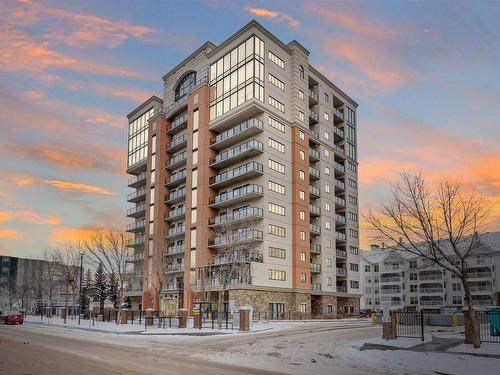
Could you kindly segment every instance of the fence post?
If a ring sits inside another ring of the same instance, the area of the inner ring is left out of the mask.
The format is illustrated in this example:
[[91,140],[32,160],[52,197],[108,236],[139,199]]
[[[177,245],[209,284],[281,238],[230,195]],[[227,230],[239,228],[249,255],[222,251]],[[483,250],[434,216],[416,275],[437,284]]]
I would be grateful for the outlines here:
[[421,340],[424,341],[424,312],[422,311],[420,311],[420,315],[421,331]]

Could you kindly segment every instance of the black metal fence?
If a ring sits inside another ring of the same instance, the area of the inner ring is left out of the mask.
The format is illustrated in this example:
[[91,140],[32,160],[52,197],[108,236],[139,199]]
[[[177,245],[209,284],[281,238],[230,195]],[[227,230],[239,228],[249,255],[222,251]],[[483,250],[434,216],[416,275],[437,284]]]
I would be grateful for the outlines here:
[[500,343],[500,309],[494,309],[496,310],[480,312],[479,314],[480,328],[480,338],[481,342]]
[[252,320],[257,321],[281,320],[304,320],[311,319],[311,314],[293,311],[275,312],[266,311],[262,312],[258,312],[254,311],[252,316]]
[[414,338],[419,338],[424,342],[424,311],[418,312],[393,312],[392,319],[396,318],[396,323],[397,337]]

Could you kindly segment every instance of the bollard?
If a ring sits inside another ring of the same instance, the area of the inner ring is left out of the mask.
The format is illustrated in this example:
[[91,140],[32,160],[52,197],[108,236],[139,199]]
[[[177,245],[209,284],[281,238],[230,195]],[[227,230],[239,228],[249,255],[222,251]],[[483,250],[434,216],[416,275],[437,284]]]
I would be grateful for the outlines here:
[[459,315],[455,314],[453,314],[452,317],[452,326],[454,326],[454,327],[459,325],[460,319],[459,320]]
[[128,311],[126,310],[121,310],[120,323],[121,324],[127,324],[128,322]]
[[245,332],[251,331],[250,330],[250,308],[247,307],[243,307],[239,309],[239,330]]
[[377,320],[377,318],[376,313],[372,313],[371,316],[371,320],[372,324],[375,324]]
[[152,326],[153,324],[153,319],[154,309],[148,308],[150,309],[146,309],[145,325],[148,326]]
[[183,308],[178,310],[179,320],[178,328],[186,328],[187,326],[188,314],[188,310]]

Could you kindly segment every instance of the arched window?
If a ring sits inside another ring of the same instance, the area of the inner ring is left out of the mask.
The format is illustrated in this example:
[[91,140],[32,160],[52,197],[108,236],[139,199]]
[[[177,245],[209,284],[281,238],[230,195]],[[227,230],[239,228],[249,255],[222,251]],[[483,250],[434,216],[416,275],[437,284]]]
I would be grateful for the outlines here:
[[175,101],[177,101],[183,98],[191,89],[196,83],[196,72],[189,72],[181,79],[177,86],[175,90]]
[[304,67],[301,64],[298,69],[298,73],[300,78],[304,79],[305,77]]

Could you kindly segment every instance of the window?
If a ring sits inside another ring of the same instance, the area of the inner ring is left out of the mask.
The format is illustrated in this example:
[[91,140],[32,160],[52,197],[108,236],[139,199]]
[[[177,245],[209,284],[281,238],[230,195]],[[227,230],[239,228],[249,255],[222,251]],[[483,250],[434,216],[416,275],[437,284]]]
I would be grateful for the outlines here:
[[268,58],[274,63],[280,67],[280,68],[285,69],[285,62],[280,58],[272,52],[269,49],[268,54]]
[[357,214],[352,212],[348,212],[348,216],[349,220],[356,222],[358,221],[358,216]]
[[303,131],[299,131],[299,137],[301,140],[305,140],[305,133]]
[[330,168],[329,167],[325,167],[324,170],[325,171],[325,175],[329,176],[330,174]]
[[299,118],[301,121],[305,121],[305,116],[304,112],[300,111],[299,112]]
[[453,283],[452,286],[452,290],[455,291],[461,291],[461,284],[459,283]]
[[357,272],[359,272],[359,265],[354,263],[350,263],[350,271]]
[[325,224],[325,228],[328,230],[332,229],[331,228],[331,223],[330,221],[326,221]]
[[304,262],[306,261],[306,253],[304,252],[300,252],[300,260]]
[[329,97],[327,93],[324,93],[324,99],[327,103],[329,101]]
[[328,267],[332,267],[332,258],[326,258],[326,266]]
[[[375,264],[377,265],[374,265],[374,271],[375,273],[379,272],[379,265]],[[378,278],[375,279],[378,280]],[[377,280],[376,282],[378,282]]]
[[304,99],[304,92],[301,90],[299,90],[299,97],[300,99]]
[[355,112],[351,109],[348,107],[346,107],[347,111],[347,115],[346,120],[350,123],[354,125],[356,124],[355,119]]
[[413,305],[417,305],[418,303],[418,297],[410,297],[410,304]]
[[283,237],[283,239],[286,235],[286,232],[284,227],[277,226],[272,224],[269,224],[268,227],[268,233],[279,237]]
[[269,95],[268,102],[272,107],[273,107],[284,113],[285,113],[285,105],[279,101],[274,98],[270,96]]
[[307,310],[307,303],[300,303],[299,306],[299,312],[305,313]]
[[273,118],[269,117],[269,125],[274,128],[282,132],[283,133],[285,133],[285,125],[282,123],[278,121]]
[[326,158],[329,158],[330,156],[330,150],[329,150],[325,148],[324,150],[324,154]]
[[139,117],[133,121],[129,123],[128,140],[128,166],[135,164],[140,161],[147,157],[148,137],[148,120],[152,116],[154,112],[154,108],[150,108],[149,110]]
[[326,249],[327,247],[328,249],[332,247],[332,241],[329,239],[328,238],[325,242]]
[[[306,273],[303,273],[303,271],[300,275],[300,281],[303,283],[307,282],[306,281]],[[305,305],[304,307],[304,311],[301,312],[305,312]],[[302,307],[302,304],[299,306]]]
[[327,202],[326,204],[325,202],[325,209],[328,213],[329,212],[331,211],[331,204]]
[[286,259],[286,250],[284,249],[273,247],[269,247],[269,257],[284,259]]
[[282,164],[275,161],[269,158],[268,163],[269,168],[282,174],[285,174],[285,166]]
[[305,192],[301,190],[299,192],[299,199],[304,200],[305,200]]
[[356,189],[357,189],[357,182],[351,179],[348,179],[348,184],[351,188]]
[[269,181],[268,186],[269,190],[284,195],[285,193],[285,186],[275,182],[271,181]]
[[327,277],[327,286],[332,286],[333,284],[333,278],[331,277]]
[[329,114],[326,112],[324,112],[324,120],[327,120],[328,122],[329,118]]
[[305,241],[306,241],[306,233],[305,231],[301,231],[300,230],[299,235],[300,240]]
[[354,164],[348,161],[347,164],[348,170],[352,171],[354,173],[358,172],[357,171],[357,166]]
[[324,188],[326,193],[330,193],[330,186],[329,185],[325,185]]
[[416,285],[410,285],[410,292],[412,293],[416,293],[418,290],[418,286]]
[[270,73],[268,74],[269,82],[270,82],[275,86],[284,91],[285,90],[285,86],[284,82],[283,82]]
[[327,140],[329,140],[329,133],[330,132],[326,131],[324,133],[324,138]]
[[[358,255],[359,250],[358,249],[357,247],[351,246],[350,247],[350,253],[354,255]],[[375,272],[378,272],[378,270],[375,270]],[[377,267],[376,265],[375,268]]]
[[305,211],[300,210],[299,212],[299,216],[300,220],[305,220]]
[[351,159],[356,160],[356,146],[348,142],[347,141],[348,148],[348,152],[347,154]]
[[269,280],[285,281],[286,279],[286,273],[285,271],[270,269],[269,268],[268,273]]
[[285,145],[277,141],[272,138],[268,138],[268,145],[272,148],[282,153],[285,153]]
[[452,304],[455,305],[461,305],[462,303],[462,296],[452,296]]
[[416,280],[417,280],[417,273],[410,273],[409,278],[409,279],[413,281]]
[[348,203],[355,205],[357,205],[357,197],[356,197],[349,195],[348,196]]
[[298,69],[298,73],[299,77],[303,79],[305,78],[305,74],[304,67],[301,65],[299,65]]
[[282,216],[285,216],[285,207],[274,203],[269,202],[268,206],[269,212]]
[[409,268],[412,269],[416,269],[417,267],[417,260],[410,260],[409,263]]
[[183,98],[188,94],[192,87],[196,86],[196,72],[189,72],[181,79],[177,86],[175,90],[175,101],[177,101]]
[[301,160],[305,160],[305,155],[304,151],[300,150],[299,151],[299,156]]
[[351,280],[350,283],[350,288],[353,289],[359,289],[359,283],[360,282]]
[[299,170],[299,179],[301,180],[305,180],[305,172],[301,170]]

